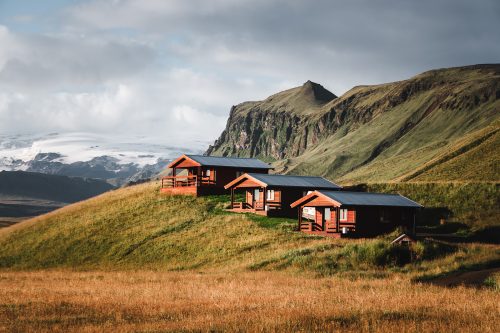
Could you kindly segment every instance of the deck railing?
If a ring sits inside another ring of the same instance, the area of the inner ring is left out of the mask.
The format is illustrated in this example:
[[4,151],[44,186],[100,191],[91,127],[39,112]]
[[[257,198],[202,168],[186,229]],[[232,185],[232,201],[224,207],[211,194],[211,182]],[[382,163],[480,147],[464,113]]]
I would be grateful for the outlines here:
[[267,209],[270,210],[278,210],[282,208],[282,206],[280,202],[267,202],[266,205],[267,205]]
[[332,233],[334,232],[338,232],[337,231],[336,223],[332,222],[327,222],[325,228],[326,230],[324,231]]
[[183,187],[199,186],[198,185],[198,177],[196,176],[167,176],[162,178],[162,188]]
[[312,222],[306,221],[300,223],[300,230],[303,231],[312,231]]
[[232,209],[252,209],[252,206],[249,204],[245,202],[233,202],[232,207]]
[[303,231],[324,231],[321,226],[312,221],[302,221],[300,225],[300,230]]
[[207,177],[189,176],[167,176],[162,178],[162,188],[183,187],[195,187],[200,186],[215,185],[215,181],[211,180]]
[[[266,210],[265,209],[263,202],[255,202],[254,206],[252,208],[252,205],[248,203],[244,202],[233,202],[232,207],[232,209],[246,209],[260,211]],[[268,202],[266,203],[267,209],[268,211],[273,210],[278,210],[282,207],[281,203],[277,202]]]

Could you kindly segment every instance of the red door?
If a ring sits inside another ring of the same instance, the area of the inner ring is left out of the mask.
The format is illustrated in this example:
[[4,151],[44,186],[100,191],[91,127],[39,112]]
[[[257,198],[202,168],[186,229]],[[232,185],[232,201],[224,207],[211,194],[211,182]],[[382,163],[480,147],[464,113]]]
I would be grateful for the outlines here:
[[317,207],[316,210],[315,218],[315,222],[313,225],[312,231],[321,231],[323,230],[324,220],[324,208]]

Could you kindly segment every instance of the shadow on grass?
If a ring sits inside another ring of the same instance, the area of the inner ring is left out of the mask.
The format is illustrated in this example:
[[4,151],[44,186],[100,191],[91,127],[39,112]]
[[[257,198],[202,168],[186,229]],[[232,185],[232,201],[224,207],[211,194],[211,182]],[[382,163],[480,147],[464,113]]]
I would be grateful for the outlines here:
[[487,226],[474,230],[461,223],[450,223],[446,225],[434,227],[423,227],[417,229],[417,235],[423,237],[432,237],[433,239],[456,243],[469,243],[473,242],[489,244],[500,244],[500,226]]
[[472,287],[484,287],[486,286],[485,282],[489,277],[498,272],[500,272],[500,258],[488,261],[474,264],[464,265],[455,270],[438,274],[424,275],[413,279],[413,282],[427,283],[430,284],[443,287],[453,287],[461,285]]

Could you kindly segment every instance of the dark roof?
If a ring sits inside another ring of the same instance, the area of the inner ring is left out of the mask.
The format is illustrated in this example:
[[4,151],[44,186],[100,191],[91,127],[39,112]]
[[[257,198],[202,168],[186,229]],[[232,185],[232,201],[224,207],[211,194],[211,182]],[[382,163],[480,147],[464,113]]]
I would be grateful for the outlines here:
[[265,174],[247,173],[252,177],[270,186],[292,187],[296,187],[314,189],[340,189],[341,187],[321,177],[309,176],[280,175],[272,174]]
[[411,235],[404,233],[402,234],[392,241],[391,244],[397,243],[404,239],[405,238],[407,238],[413,241],[415,241],[415,237]]
[[203,166],[214,166],[235,167],[242,168],[265,169],[273,169],[270,165],[258,159],[252,158],[243,158],[221,157],[210,156],[196,155],[185,155],[188,157],[197,162]]
[[319,192],[343,205],[362,206],[375,206],[398,207],[422,207],[421,205],[405,197],[398,194],[373,193],[367,192],[331,191],[319,191]]

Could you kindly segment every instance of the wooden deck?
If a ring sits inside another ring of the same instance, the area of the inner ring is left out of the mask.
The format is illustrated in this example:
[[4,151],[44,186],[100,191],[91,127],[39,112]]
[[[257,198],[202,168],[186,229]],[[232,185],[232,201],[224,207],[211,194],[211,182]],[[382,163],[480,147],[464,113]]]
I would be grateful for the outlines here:
[[188,195],[197,196],[198,194],[198,188],[194,186],[186,186],[184,187],[170,187],[162,188],[161,187],[160,192],[164,194],[175,195]]
[[301,232],[312,235],[334,238],[338,239],[339,238],[345,237],[345,235],[341,234],[342,233],[319,231],[305,231],[301,230]]
[[174,195],[189,195],[198,196],[206,194],[218,194],[218,192],[223,192],[223,189],[218,188],[214,187],[215,183],[207,177],[187,176],[168,176],[162,178],[162,180],[160,192],[165,194]]
[[266,204],[267,210],[263,207],[263,202],[259,201],[260,202],[255,202],[255,206],[250,205],[249,203],[243,202],[234,202],[231,204],[231,208],[227,209],[227,211],[238,213],[252,213],[264,216],[276,216],[280,214],[281,208],[281,204],[274,202],[269,202]]
[[335,225],[331,223],[326,223],[326,227],[325,230],[322,230],[320,225],[316,224],[314,221],[302,221],[300,224],[300,231],[308,234],[317,235],[328,237],[339,238],[347,236],[345,235],[344,235],[336,230]]
[[237,213],[251,213],[260,215],[264,216],[268,216],[268,211],[258,209],[246,208],[233,208],[231,209],[226,209],[226,211]]

